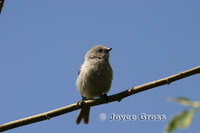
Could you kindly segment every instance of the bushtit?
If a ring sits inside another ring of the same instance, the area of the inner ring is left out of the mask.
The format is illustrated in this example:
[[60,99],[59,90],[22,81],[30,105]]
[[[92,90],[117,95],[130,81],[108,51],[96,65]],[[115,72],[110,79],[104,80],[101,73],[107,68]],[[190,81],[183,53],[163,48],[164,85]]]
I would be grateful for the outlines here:
[[[86,53],[84,63],[81,65],[76,82],[76,86],[83,99],[84,100],[89,99],[93,99],[93,98],[102,96],[107,93],[110,89],[111,84],[112,80],[113,72],[111,67],[109,63],[109,51],[113,48],[108,48],[104,46],[100,45],[97,45],[93,47]],[[76,119],[76,123],[79,124],[83,118],[85,124],[87,124],[89,121],[89,115],[90,107],[86,106],[83,106],[83,107],[80,111]]]

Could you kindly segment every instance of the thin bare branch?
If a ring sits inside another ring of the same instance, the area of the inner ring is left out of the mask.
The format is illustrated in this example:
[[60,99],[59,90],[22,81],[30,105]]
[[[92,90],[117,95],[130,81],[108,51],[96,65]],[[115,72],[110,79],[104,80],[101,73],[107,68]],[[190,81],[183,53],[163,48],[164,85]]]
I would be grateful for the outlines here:
[[5,0],[0,0],[0,15],[3,7],[4,1]]
[[[109,96],[108,95],[108,100],[105,100],[101,98],[93,100],[89,100],[85,101],[85,104],[88,106],[94,106],[107,103],[116,101],[120,101],[124,98],[137,93],[144,91],[160,86],[167,84],[169,84],[173,82],[190,76],[196,74],[200,73],[200,66],[193,68],[183,72],[158,80],[141,85],[136,87],[132,87],[129,89],[119,93]],[[18,127],[41,121],[45,120],[49,120],[51,118],[67,113],[77,110],[81,108],[81,106],[78,101],[77,103],[72,104],[67,106],[50,111],[40,114],[32,116],[14,121],[6,123],[2,125],[0,125],[0,132],[1,132],[12,129]]]

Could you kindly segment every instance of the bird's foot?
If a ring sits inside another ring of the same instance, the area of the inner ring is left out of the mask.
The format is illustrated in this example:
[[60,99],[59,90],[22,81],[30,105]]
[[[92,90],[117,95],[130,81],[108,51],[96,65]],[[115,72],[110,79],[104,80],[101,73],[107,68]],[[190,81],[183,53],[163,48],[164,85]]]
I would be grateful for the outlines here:
[[99,97],[101,98],[108,103],[109,101],[107,94],[104,94]]
[[84,105],[86,100],[88,100],[88,99],[82,96],[82,99],[76,103],[78,104],[76,105],[81,105],[82,109],[83,108],[83,104]]

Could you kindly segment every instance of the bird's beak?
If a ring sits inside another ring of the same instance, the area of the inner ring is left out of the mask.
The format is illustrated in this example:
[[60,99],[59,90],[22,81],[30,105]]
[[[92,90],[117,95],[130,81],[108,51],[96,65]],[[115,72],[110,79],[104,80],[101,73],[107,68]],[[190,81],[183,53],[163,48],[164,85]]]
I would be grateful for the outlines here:
[[112,51],[112,48],[107,48],[108,53],[111,49]]

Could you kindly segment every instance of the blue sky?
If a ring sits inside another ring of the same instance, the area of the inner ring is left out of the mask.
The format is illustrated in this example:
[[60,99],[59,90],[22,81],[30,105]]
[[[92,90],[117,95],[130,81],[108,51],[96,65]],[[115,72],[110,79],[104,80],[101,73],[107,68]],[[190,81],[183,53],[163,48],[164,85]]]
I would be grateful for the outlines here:
[[[95,0],[59,1],[52,0],[34,1],[21,0],[19,1],[6,1],[0,17],[0,89],[1,93],[0,100],[0,124],[37,114],[68,105],[76,102],[81,99],[80,95],[76,89],[75,83],[77,76],[78,70],[83,61],[84,56],[88,49],[95,45],[100,44],[113,48],[110,57],[110,62],[113,68],[114,76],[111,89],[108,95],[114,94],[128,89],[132,86],[136,86],[168,76],[195,67],[199,65],[200,33],[200,14],[199,1],[175,0],[162,1],[156,0],[149,1],[147,0],[109,0],[93,1]],[[90,121],[89,125],[81,124],[77,126],[75,123],[75,118],[78,112],[76,111],[45,121],[21,127],[8,131],[10,133],[28,133],[43,132],[53,133],[57,132],[64,133],[68,131],[79,132],[93,132],[97,133],[118,131],[117,132],[129,131],[142,132],[162,132],[167,122],[174,115],[185,108],[183,106],[167,102],[161,98],[162,96],[175,97],[181,96],[189,98],[192,100],[199,100],[199,74],[176,82],[169,85],[156,88],[129,97],[121,101],[98,106],[92,107],[90,115]],[[134,114],[138,116],[141,113],[160,115],[163,114],[167,116],[167,121],[127,121],[123,122],[106,120],[101,122],[98,117],[102,112],[109,116],[113,113],[118,114]],[[176,133],[198,132],[200,129],[197,123],[200,113],[197,113],[190,127],[185,130],[177,130]]]

